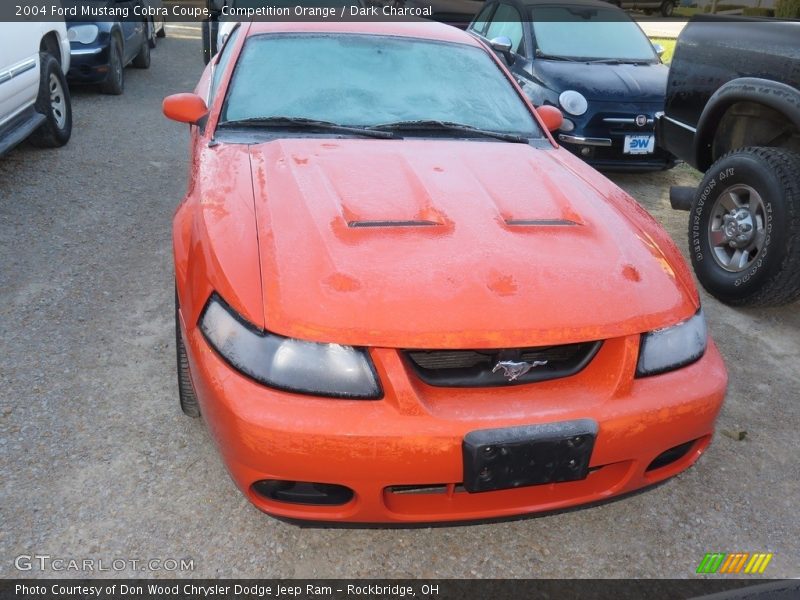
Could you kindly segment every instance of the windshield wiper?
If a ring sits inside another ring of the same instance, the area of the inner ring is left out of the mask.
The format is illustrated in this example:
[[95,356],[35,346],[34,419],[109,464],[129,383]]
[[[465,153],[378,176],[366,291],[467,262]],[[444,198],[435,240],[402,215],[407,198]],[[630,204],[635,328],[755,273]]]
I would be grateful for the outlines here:
[[385,123],[375,126],[371,129],[375,131],[398,130],[411,130],[416,129],[449,131],[499,139],[505,141],[517,143],[528,143],[529,139],[521,135],[511,133],[486,130],[461,123],[438,120],[409,120],[395,122]]
[[281,127],[320,130],[353,134],[382,139],[393,139],[399,137],[392,132],[376,130],[372,128],[344,125],[328,121],[299,117],[272,116],[274,117],[255,117],[243,119],[223,121],[219,123],[219,127],[229,128],[242,127]]
[[590,64],[602,64],[615,65],[626,64],[641,65],[652,64],[647,61],[643,60],[627,59],[619,59],[608,58],[604,59],[597,59],[587,60],[586,62]]
[[578,58],[556,55],[545,54],[540,50],[536,50],[535,57],[547,60],[552,60],[572,62],[586,62]]

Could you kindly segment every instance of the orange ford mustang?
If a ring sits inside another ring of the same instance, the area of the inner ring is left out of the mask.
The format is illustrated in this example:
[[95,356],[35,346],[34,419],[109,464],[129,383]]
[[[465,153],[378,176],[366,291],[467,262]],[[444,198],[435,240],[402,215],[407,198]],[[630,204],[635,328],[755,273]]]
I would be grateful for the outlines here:
[[726,387],[726,370],[707,332],[695,285],[679,252],[663,229],[627,194],[554,142],[547,129],[558,128],[561,116],[552,106],[535,110],[491,50],[465,33],[437,23],[244,23],[234,30],[192,94],[178,94],[163,101],[166,116],[192,125],[190,187],[173,220],[180,403],[187,414],[204,417],[234,482],[261,511],[291,519],[395,523],[478,519],[557,509],[609,498],[669,478],[694,463],[709,444]]

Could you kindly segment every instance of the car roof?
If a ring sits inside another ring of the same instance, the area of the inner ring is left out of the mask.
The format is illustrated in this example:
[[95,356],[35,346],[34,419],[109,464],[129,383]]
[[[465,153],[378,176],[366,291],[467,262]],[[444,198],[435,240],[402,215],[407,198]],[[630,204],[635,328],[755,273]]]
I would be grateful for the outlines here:
[[451,26],[436,22],[423,20],[416,21],[392,22],[371,22],[367,21],[349,22],[343,21],[321,22],[314,21],[304,22],[272,22],[264,21],[253,22],[247,36],[269,33],[313,33],[336,34],[359,34],[406,37],[437,41],[463,44],[480,47],[480,43],[472,36],[461,30]]

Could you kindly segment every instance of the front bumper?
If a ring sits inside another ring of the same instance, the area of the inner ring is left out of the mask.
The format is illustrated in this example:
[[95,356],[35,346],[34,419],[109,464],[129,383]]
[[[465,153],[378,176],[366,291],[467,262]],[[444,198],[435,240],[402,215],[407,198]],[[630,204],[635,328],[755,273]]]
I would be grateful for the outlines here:
[[[596,111],[580,117],[567,116],[574,124],[574,130],[557,132],[556,138],[561,145],[597,169],[612,171],[645,171],[671,169],[677,162],[674,156],[659,146],[655,123],[658,112],[652,106],[646,109],[636,106],[622,106],[617,110],[602,106]],[[653,152],[640,154],[624,153],[625,139],[629,135],[647,135],[656,136]],[[636,124],[637,115],[645,118],[641,126]]]
[[107,79],[110,69],[109,44],[98,43],[87,45],[73,43],[70,51],[71,62],[67,77],[70,82],[81,83],[101,83]]
[[[298,520],[400,523],[470,520],[502,517],[564,508],[607,499],[669,478],[691,465],[709,445],[728,379],[718,351],[712,342],[703,358],[691,366],[659,376],[633,380],[638,351],[639,336],[607,340],[590,364],[581,372],[569,378],[526,385],[487,389],[434,388],[420,382],[395,349],[371,349],[371,354],[386,394],[378,401],[354,401],[318,398],[276,391],[257,384],[231,369],[208,345],[197,328],[188,331],[183,326],[192,376],[205,421],[235,483],[257,508],[276,516]],[[462,489],[462,439],[470,431],[591,418],[600,427],[589,465],[591,471],[585,480],[469,494]],[[271,500],[252,490],[254,482],[265,479],[328,483],[346,486],[355,492],[353,499],[340,506],[305,505]],[[689,452],[664,467],[647,470],[653,460],[669,449],[691,441]]]

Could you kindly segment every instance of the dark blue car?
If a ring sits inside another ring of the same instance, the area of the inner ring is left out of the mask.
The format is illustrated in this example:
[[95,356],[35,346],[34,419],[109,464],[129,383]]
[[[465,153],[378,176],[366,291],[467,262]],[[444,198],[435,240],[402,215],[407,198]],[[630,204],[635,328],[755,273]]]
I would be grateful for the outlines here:
[[655,143],[655,117],[663,112],[668,70],[661,62],[656,50],[637,24],[622,10],[598,0],[489,0],[469,27],[469,31],[493,47],[504,59],[524,91],[535,105],[551,104],[560,108],[565,117],[563,126],[555,135],[562,145],[597,168],[607,170],[659,170],[673,167],[676,159]]
[[130,64],[137,68],[147,69],[150,64],[150,49],[155,46],[156,31],[151,20],[135,16],[134,6],[143,7],[143,0],[97,0],[90,3],[84,2],[78,3],[79,9],[81,5],[90,5],[100,16],[105,10],[109,14],[126,14],[127,16],[118,18],[105,16],[96,21],[73,20],[67,22],[68,36],[71,47],[71,63],[67,78],[72,83],[85,83],[100,84],[100,89],[103,93],[119,95],[124,92],[124,68]]

